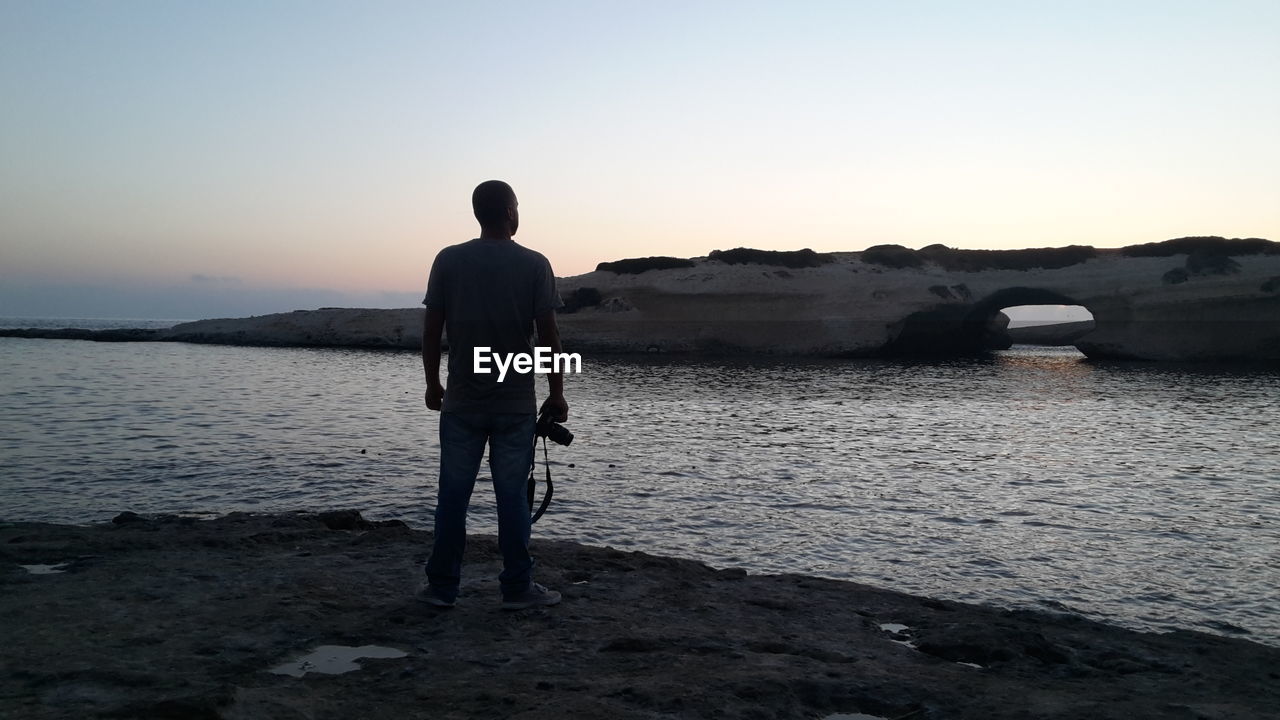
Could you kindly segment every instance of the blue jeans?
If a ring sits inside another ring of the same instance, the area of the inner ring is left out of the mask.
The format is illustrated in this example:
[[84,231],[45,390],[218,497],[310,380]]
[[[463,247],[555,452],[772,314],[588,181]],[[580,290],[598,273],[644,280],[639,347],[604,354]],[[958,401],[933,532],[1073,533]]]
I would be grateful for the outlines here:
[[439,432],[441,452],[438,498],[435,513],[434,546],[425,571],[435,595],[451,600],[457,597],[466,540],[466,515],[486,443],[490,447],[489,462],[495,492],[499,524],[499,545],[505,567],[499,577],[504,597],[519,594],[531,586],[534,563],[528,551],[531,526],[527,492],[527,479],[533,459],[533,440],[536,420],[533,414],[456,413],[443,412],[440,416]]

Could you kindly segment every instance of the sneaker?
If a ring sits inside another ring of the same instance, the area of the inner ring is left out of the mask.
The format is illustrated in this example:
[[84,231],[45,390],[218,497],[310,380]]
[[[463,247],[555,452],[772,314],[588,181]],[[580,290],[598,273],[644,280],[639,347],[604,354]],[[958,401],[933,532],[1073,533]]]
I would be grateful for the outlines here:
[[515,595],[504,597],[501,608],[505,610],[520,610],[543,606],[554,606],[560,602],[562,596],[559,592],[550,590],[539,584],[533,583],[528,590]]
[[415,599],[433,606],[443,608],[450,608],[455,606],[456,599],[449,599],[442,596],[433,588],[425,580],[419,587],[415,594]]

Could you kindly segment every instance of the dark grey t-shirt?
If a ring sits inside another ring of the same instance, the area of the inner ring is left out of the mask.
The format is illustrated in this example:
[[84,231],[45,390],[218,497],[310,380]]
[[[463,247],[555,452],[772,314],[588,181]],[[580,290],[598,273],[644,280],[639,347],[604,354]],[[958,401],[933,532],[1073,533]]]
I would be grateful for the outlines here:
[[490,374],[474,373],[474,347],[489,347],[492,354],[534,353],[535,316],[562,306],[550,264],[543,255],[509,240],[476,239],[440,250],[433,264],[424,303],[428,309],[444,311],[448,347],[448,375],[442,410],[448,412],[536,413],[535,374],[508,370],[501,383],[494,361],[489,361]]

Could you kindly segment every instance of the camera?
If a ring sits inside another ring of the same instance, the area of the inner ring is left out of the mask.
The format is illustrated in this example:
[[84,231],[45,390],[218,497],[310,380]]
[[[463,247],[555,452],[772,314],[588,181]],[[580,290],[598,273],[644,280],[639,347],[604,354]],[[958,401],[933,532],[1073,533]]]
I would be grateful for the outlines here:
[[557,444],[564,446],[569,446],[575,436],[567,428],[553,420],[551,414],[544,414],[538,418],[534,434],[538,437],[546,438]]

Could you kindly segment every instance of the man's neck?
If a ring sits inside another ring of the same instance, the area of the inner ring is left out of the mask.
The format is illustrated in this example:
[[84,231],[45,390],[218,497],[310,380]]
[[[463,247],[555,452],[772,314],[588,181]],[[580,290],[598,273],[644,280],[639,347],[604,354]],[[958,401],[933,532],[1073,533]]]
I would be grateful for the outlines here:
[[512,234],[505,228],[488,228],[482,227],[479,238],[483,240],[504,241],[512,241]]

